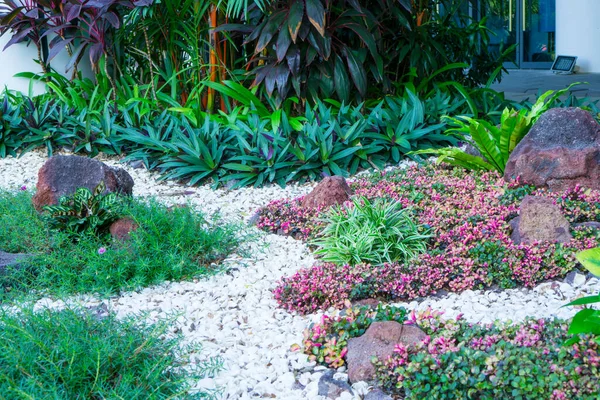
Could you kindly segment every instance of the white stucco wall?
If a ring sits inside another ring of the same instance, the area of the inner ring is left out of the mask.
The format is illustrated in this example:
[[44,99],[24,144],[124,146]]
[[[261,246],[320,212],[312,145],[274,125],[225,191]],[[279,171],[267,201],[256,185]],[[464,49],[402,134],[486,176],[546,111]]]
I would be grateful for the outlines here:
[[591,72],[600,73],[600,0],[556,0],[556,14],[557,18],[556,33],[556,43],[557,55],[569,55],[578,57],[577,65],[580,67],[580,72]]

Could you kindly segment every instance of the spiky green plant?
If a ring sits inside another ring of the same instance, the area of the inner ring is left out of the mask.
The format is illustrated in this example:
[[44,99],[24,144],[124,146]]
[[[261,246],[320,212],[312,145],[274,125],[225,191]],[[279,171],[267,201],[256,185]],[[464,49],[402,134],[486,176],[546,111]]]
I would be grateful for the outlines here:
[[332,207],[322,220],[327,225],[312,244],[318,247],[316,252],[324,261],[340,264],[350,264],[369,263],[375,265],[379,265],[389,262],[403,262],[412,259],[426,250],[426,241],[429,236],[425,227],[414,222],[410,210],[405,208],[398,202],[377,199],[372,202],[363,197],[353,199],[351,204],[339,207]]

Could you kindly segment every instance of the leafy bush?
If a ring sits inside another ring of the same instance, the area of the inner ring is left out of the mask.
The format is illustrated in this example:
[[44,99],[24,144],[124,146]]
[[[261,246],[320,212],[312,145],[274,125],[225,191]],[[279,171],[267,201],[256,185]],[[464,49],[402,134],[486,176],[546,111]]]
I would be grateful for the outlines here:
[[179,281],[212,274],[220,270],[219,263],[229,255],[237,251],[244,251],[243,243],[252,237],[237,225],[220,221],[216,215],[210,223],[200,214],[188,207],[178,207],[171,209],[153,201],[146,203],[136,199],[124,204],[123,215],[133,220],[138,227],[127,242],[111,241],[109,236],[100,237],[82,234],[75,243],[69,234],[61,231],[48,231],[41,217],[32,206],[30,193],[1,193],[0,198],[0,238],[0,248],[6,251],[27,253],[33,255],[19,266],[0,276],[0,297],[11,297],[42,292],[53,294],[96,293],[108,295],[160,283],[166,280]]
[[[589,334],[597,336],[595,340],[600,345],[600,310],[589,308],[585,308],[577,313],[570,324],[569,329],[569,334]],[[577,260],[589,271],[596,276],[600,276],[600,248],[597,248],[585,250],[577,254]],[[577,299],[567,304],[566,306],[579,306],[600,303],[600,294],[593,296],[589,296]],[[570,343],[573,344],[579,342],[576,336]]]
[[[430,165],[425,167],[416,166],[390,173],[377,174],[350,183],[357,197],[365,197],[370,201],[377,199],[391,203],[399,202],[403,207],[412,209],[416,224],[430,227],[431,236],[425,252],[410,262],[397,262],[374,266],[366,264],[338,265],[331,263],[319,263],[310,268],[301,269],[291,276],[283,278],[274,293],[277,300],[285,309],[308,313],[333,306],[339,307],[347,300],[375,297],[409,299],[429,295],[441,289],[456,292],[471,289],[482,289],[495,284],[507,289],[521,286],[532,287],[546,280],[563,277],[578,265],[574,255],[579,251],[596,247],[600,244],[599,230],[576,228],[572,229],[573,239],[565,244],[542,243],[534,245],[515,244],[511,239],[511,228],[509,221],[517,215],[522,193],[513,193],[516,183],[507,185],[497,173],[483,172],[467,172],[461,168],[449,169]],[[258,220],[262,228],[273,233],[292,234],[299,238],[315,238],[322,228],[323,210],[306,210],[299,206],[298,200],[280,201],[264,208]],[[600,220],[600,191],[576,188],[563,192],[550,192],[540,189],[529,192],[535,196],[547,196],[555,199],[570,223]]]
[[560,320],[528,319],[521,323],[515,324],[497,322],[489,325],[470,324],[461,319],[444,321],[437,315],[431,314],[425,318],[417,316],[413,320],[431,337],[413,348],[398,344],[391,359],[379,361],[376,366],[380,383],[388,390],[409,399],[420,399],[425,397],[444,398],[457,398],[466,396],[470,398],[485,399],[512,398],[597,399],[599,374],[598,343],[587,335],[576,345],[563,346],[564,341],[568,339],[567,324]]
[[520,323],[471,324],[459,316],[454,320],[442,319],[442,313],[430,310],[408,313],[404,308],[378,306],[377,311],[364,307],[347,309],[342,315],[334,317],[324,316],[320,323],[313,323],[304,333],[302,351],[320,364],[335,368],[344,364],[348,339],[362,335],[372,322],[389,320],[416,325],[428,335],[425,340],[413,346],[397,344],[391,358],[374,361],[379,383],[388,393],[408,399],[435,398],[469,398],[486,399],[511,398],[594,399],[597,395],[597,382],[600,377],[599,344],[587,334],[579,343],[566,346],[562,345],[570,336],[567,332],[567,324],[561,320],[528,319]]
[[75,309],[56,311],[46,309],[35,312],[29,308],[9,312],[0,310],[0,391],[3,397],[12,399],[39,398],[115,398],[138,399],[163,399],[175,397],[185,399],[213,398],[213,393],[192,391],[192,380],[214,375],[222,367],[219,359],[211,359],[203,363],[191,363],[190,356],[201,349],[196,345],[182,346],[182,336],[174,336],[169,333],[169,321],[163,320],[151,325],[136,317],[118,319],[113,315],[97,316],[88,311]]
[[58,205],[49,206],[45,206],[44,210],[47,214],[44,218],[51,229],[61,230],[71,235],[77,236],[84,235],[96,235],[100,233],[104,233],[109,228],[110,224],[120,218],[118,207],[117,193],[102,193],[107,189],[103,180],[95,188],[93,193],[87,188],[83,187],[76,190],[73,196],[60,198]]
[[438,162],[445,162],[466,168],[491,171],[495,170],[503,174],[510,155],[514,149],[544,112],[548,110],[560,96],[569,91],[571,87],[580,83],[575,83],[566,88],[558,91],[548,91],[538,98],[531,110],[525,109],[518,110],[505,108],[502,114],[499,126],[495,126],[486,120],[468,117],[449,118],[455,126],[448,129],[445,133],[456,135],[459,139],[472,145],[478,150],[479,155],[472,155],[463,150],[455,147],[420,151],[419,153],[439,154]]
[[426,240],[428,236],[424,227],[417,224],[412,219],[411,210],[403,208],[402,203],[377,199],[370,201],[363,197],[354,199],[350,205],[339,207],[333,207],[325,213],[323,220],[325,227],[319,234],[316,240],[311,243],[318,248],[315,253],[324,261],[339,264],[352,264],[367,263],[375,265],[394,262],[408,262],[426,250]]
[[309,355],[309,359],[336,369],[345,364],[344,356],[347,352],[347,342],[350,338],[354,338],[363,335],[371,323],[381,321],[395,321],[403,324],[406,319],[407,312],[404,308],[392,306],[383,307],[380,302],[375,310],[365,306],[346,309],[343,316],[331,317],[323,315],[320,323],[313,323],[304,331],[303,336],[302,351]]

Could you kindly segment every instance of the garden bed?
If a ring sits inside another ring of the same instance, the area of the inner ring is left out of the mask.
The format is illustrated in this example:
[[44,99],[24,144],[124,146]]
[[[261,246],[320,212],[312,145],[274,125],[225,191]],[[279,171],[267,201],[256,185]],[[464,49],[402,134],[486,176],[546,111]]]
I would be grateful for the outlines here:
[[[374,297],[390,300],[408,300],[432,294],[442,289],[459,293],[468,289],[532,287],[547,280],[562,278],[576,267],[575,252],[598,246],[599,232],[588,226],[575,224],[600,221],[600,192],[578,188],[564,192],[552,193],[531,187],[505,183],[497,173],[467,172],[463,169],[428,165],[415,166],[389,173],[382,173],[355,180],[351,185],[355,197],[364,196],[367,200],[382,199],[397,202],[410,209],[416,222],[427,229],[430,235],[426,252],[406,263],[394,262],[380,265],[319,263],[308,269],[302,269],[292,276],[284,278],[274,293],[278,301],[285,309],[307,313],[332,306],[341,307],[347,299],[351,301]],[[571,224],[573,239],[566,243],[547,243],[515,244],[511,238],[511,220],[518,216],[520,202],[527,195],[552,197]],[[318,238],[323,225],[324,210],[301,208],[299,199],[289,201],[281,200],[273,202],[261,210],[257,225],[266,231],[288,235],[311,242]]]

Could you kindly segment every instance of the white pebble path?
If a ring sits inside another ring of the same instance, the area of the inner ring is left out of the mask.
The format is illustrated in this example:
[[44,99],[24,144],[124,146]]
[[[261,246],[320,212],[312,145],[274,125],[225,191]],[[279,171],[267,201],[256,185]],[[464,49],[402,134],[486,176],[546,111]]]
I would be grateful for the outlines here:
[[[200,342],[203,346],[202,359],[219,355],[224,361],[225,370],[213,379],[207,378],[197,383],[197,388],[221,388],[223,399],[273,398],[284,399],[317,399],[318,381],[323,371],[307,361],[305,356],[289,350],[292,345],[301,342],[302,332],[311,320],[316,322],[322,313],[306,317],[290,314],[277,307],[271,291],[281,277],[291,275],[298,269],[310,266],[315,260],[303,243],[275,235],[264,235],[254,246],[253,258],[247,259],[233,256],[227,263],[230,268],[226,273],[194,282],[167,283],[102,301],[85,295],[69,300],[88,306],[104,303],[119,316],[148,311],[150,320],[178,313],[172,331],[182,332],[187,342]],[[573,285],[560,282],[545,283],[532,290],[520,289],[501,291],[475,291],[431,297],[418,302],[397,303],[411,308],[444,310],[449,318],[461,313],[471,322],[490,322],[495,319],[519,321],[528,316],[569,318],[578,310],[560,307],[578,296],[600,293],[600,281],[596,279],[580,280]],[[172,182],[157,182],[157,174],[120,164],[114,159],[103,159],[107,164],[124,167],[135,179],[134,196],[155,197],[167,204],[189,203],[204,213],[219,211],[228,219],[245,220],[258,208],[275,199],[297,197],[308,193],[314,185],[291,185],[283,189],[275,185],[258,189],[247,188],[231,191],[222,189],[214,190],[207,186],[191,188]],[[18,159],[12,158],[0,159],[0,188],[17,190],[23,185],[33,189],[37,181],[37,172],[47,158],[43,152],[31,152]],[[62,300],[41,299],[37,306],[61,307]],[[356,400],[369,389],[365,385],[355,384]],[[339,398],[352,399],[348,392]],[[332,308],[327,314],[336,314]]]

